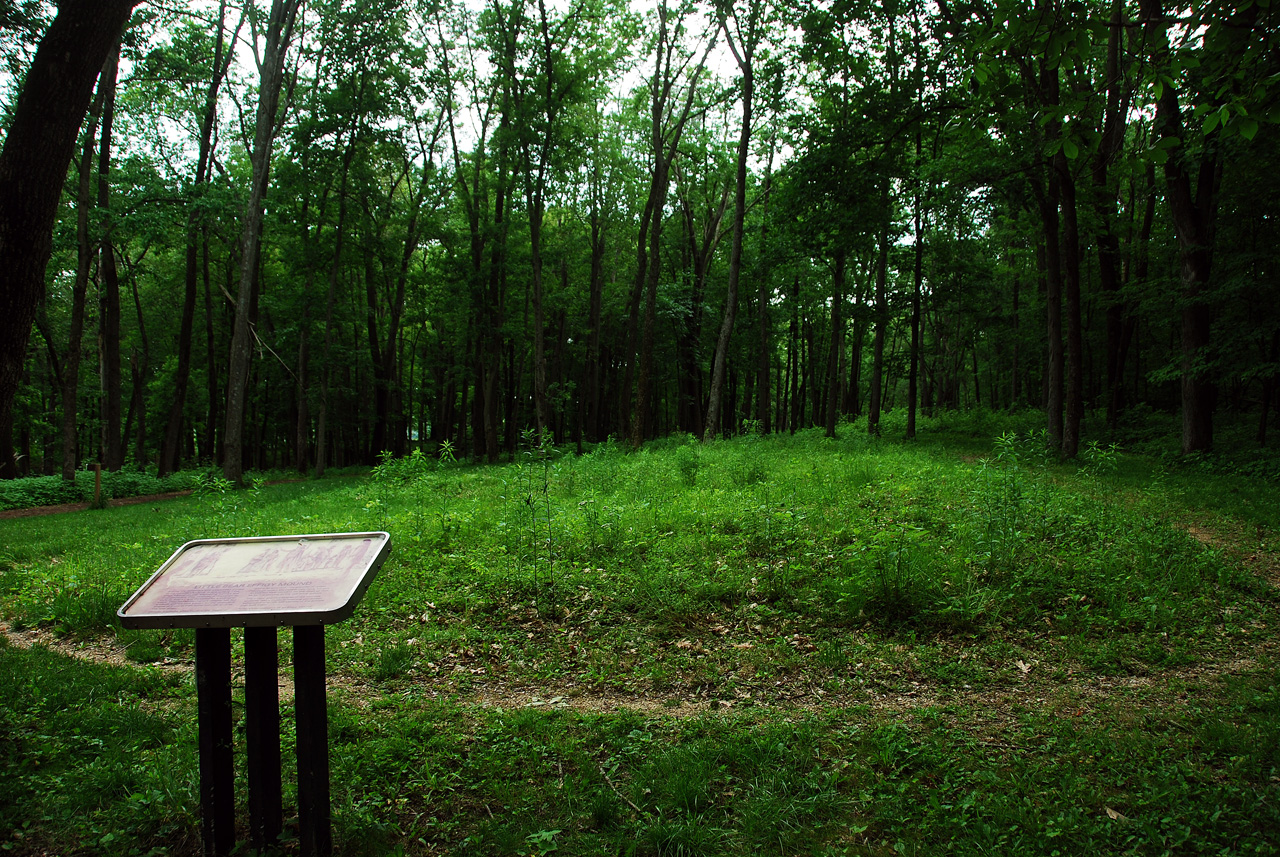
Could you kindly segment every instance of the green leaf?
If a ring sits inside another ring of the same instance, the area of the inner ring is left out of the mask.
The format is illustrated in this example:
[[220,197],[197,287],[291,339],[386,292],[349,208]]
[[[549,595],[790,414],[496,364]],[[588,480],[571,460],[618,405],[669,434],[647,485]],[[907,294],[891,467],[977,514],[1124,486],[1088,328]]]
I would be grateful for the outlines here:
[[1074,160],[1079,156],[1079,149],[1076,143],[1072,140],[1068,138],[1063,140],[1062,145],[1062,149],[1067,159]]
[[1220,119],[1220,114],[1216,111],[1208,113],[1203,122],[1202,129],[1203,133],[1207,135],[1211,133],[1218,127]]
[[1254,119],[1246,117],[1238,120],[1237,125],[1240,135],[1246,140],[1252,140],[1258,131],[1258,122]]

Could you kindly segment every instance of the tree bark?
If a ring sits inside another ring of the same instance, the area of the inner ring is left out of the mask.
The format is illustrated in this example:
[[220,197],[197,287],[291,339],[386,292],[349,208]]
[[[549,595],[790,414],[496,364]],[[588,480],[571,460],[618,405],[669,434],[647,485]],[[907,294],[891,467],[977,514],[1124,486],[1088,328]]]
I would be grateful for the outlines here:
[[118,267],[115,257],[109,205],[110,181],[111,142],[119,51],[119,43],[109,53],[100,78],[103,99],[99,148],[97,209],[106,226],[99,247],[100,303],[99,326],[100,381],[102,394],[101,445],[101,460],[104,468],[117,472],[123,464],[122,407],[120,338],[121,316]]
[[735,201],[725,310],[715,350],[704,439],[715,439],[719,430],[721,399],[724,385],[726,364],[735,320],[741,271],[746,209],[747,163],[752,130],[754,85],[753,59],[758,39],[758,6],[753,5],[749,13],[747,34],[741,34],[741,45],[733,39],[726,19],[722,17],[721,26],[740,71],[742,119],[737,147]]
[[205,435],[202,441],[201,457],[205,459],[211,464],[217,460],[217,425],[218,409],[220,398],[218,392],[218,365],[214,321],[214,307],[209,250],[209,228],[207,224],[201,226],[201,272],[204,289],[204,308],[205,312],[207,413],[205,424]]
[[890,212],[889,179],[887,175],[883,178],[881,194],[882,218],[875,278],[873,347],[868,416],[868,433],[875,436],[881,435],[879,425],[883,397],[885,337],[889,321],[887,294],[887,275],[890,234]]
[[[914,195],[914,249],[913,287],[911,306],[911,333],[908,384],[908,408],[905,437],[909,440],[915,439],[918,401],[918,373],[920,361],[921,339],[921,307],[923,284],[923,268],[924,242],[920,192],[917,184]],[[917,163],[919,162],[920,144],[920,133],[916,134]],[[1016,324],[1016,290],[1015,292],[1015,326]],[[1015,357],[1015,377],[1016,375],[1016,355]]]
[[586,420],[585,433],[588,440],[594,443],[600,440],[602,400],[601,387],[601,327],[603,311],[605,237],[601,212],[602,204],[601,200],[599,166],[594,163],[592,177],[592,206],[590,218],[589,326],[586,370],[588,374]]
[[[1213,413],[1216,406],[1217,389],[1207,366],[1214,309],[1209,291],[1222,164],[1218,132],[1207,135],[1193,181],[1185,153],[1183,118],[1176,88],[1166,80],[1156,102],[1155,130],[1161,141],[1169,143],[1164,169],[1167,193],[1180,255],[1182,446],[1182,453],[1210,451],[1213,443]],[[1163,65],[1169,50],[1167,30],[1169,23],[1164,16],[1161,0],[1142,0],[1141,7],[1158,65]],[[1235,32],[1247,35],[1257,14],[1256,5],[1242,11],[1234,23]]]
[[1048,446],[1055,451],[1061,450],[1063,435],[1063,391],[1064,357],[1062,333],[1062,286],[1059,241],[1059,183],[1056,173],[1051,168],[1047,184],[1047,190],[1040,203],[1043,227],[1044,275],[1046,286],[1046,301],[1047,355],[1045,408]]
[[[199,275],[199,250],[202,217],[199,205],[189,204],[187,221],[185,261],[184,294],[179,333],[173,399],[171,403],[157,471],[162,477],[178,469],[180,463],[186,400],[189,383],[193,334]],[[225,27],[226,0],[220,0],[218,24],[212,75],[207,89],[201,121],[197,163],[192,189],[192,201],[198,201],[209,181],[213,130],[217,115],[217,95],[234,52],[225,49]],[[232,37],[233,42],[240,29],[239,23]]]
[[[771,316],[771,305],[772,291],[767,263],[762,261],[757,271],[757,326],[758,332],[757,379],[758,395],[756,415],[762,434],[772,434],[773,428],[770,373],[773,357]],[[762,192],[765,200],[765,208],[761,223],[759,252],[762,260],[766,259],[769,216],[769,203],[772,181],[773,145],[771,141]]]
[[[1268,415],[1275,397],[1276,389],[1280,380],[1280,375],[1275,368],[1262,380],[1262,395],[1259,420],[1256,436],[1257,443],[1261,446],[1265,446],[1267,442],[1268,424]],[[1264,357],[1273,367],[1280,359],[1280,329],[1276,329],[1273,333],[1271,338],[1269,352],[1264,352]]]
[[[729,190],[727,186],[722,188],[719,200],[709,199],[704,220],[699,224],[693,202],[685,193],[680,194],[688,253],[687,267],[692,267],[689,297],[690,310],[688,319],[682,328],[678,344],[678,425],[682,431],[701,437],[705,429],[702,391],[703,383],[700,356],[707,280],[712,258],[720,242],[722,234],[721,226],[728,202]],[[677,183],[683,187],[687,183],[678,179]]]
[[102,95],[100,91],[91,109],[80,160],[77,190],[77,266],[73,283],[72,306],[66,360],[63,373],[61,434],[62,438],[62,478],[66,481],[74,481],[78,460],[78,400],[80,367],[86,296],[92,258],[92,247],[89,228],[90,199],[90,182],[95,138]]
[[1098,225],[1096,238],[1099,266],[1099,285],[1106,301],[1106,348],[1107,418],[1109,427],[1115,431],[1123,404],[1124,340],[1129,308],[1119,293],[1122,285],[1120,243],[1115,231],[1117,187],[1109,168],[1122,150],[1124,131],[1123,116],[1127,114],[1128,98],[1126,91],[1123,106],[1121,96],[1122,78],[1119,67],[1120,43],[1123,31],[1121,3],[1117,1],[1113,3],[1105,71],[1106,101],[1103,115],[1100,142],[1093,169],[1094,205]]
[[[676,84],[679,70],[673,67],[673,44],[668,41],[670,35],[668,3],[664,0],[659,10],[660,24],[655,50],[656,61],[654,75],[650,84],[651,100],[650,147],[654,158],[654,168],[646,210],[649,219],[642,218],[638,254],[643,274],[637,276],[637,289],[643,278],[645,289],[645,312],[638,360],[637,389],[629,433],[633,448],[642,444],[646,434],[646,421],[649,404],[656,311],[656,292],[659,274],[663,209],[669,186],[670,172],[686,124],[691,114],[698,83],[715,39],[709,37],[700,60],[683,66],[689,69],[684,101],[678,113],[669,110],[669,98]],[[645,231],[648,225],[648,252],[645,260]],[[628,377],[623,394],[630,394]],[[637,303],[633,310],[633,319],[638,311]]]
[[41,40],[14,107],[0,160],[0,424],[8,422],[24,366],[28,339],[44,284],[45,271],[52,249],[52,233],[69,163],[73,157],[80,128],[92,96],[94,84],[110,51],[115,47],[136,0],[61,0],[56,17]]
[[277,114],[285,60],[301,0],[274,0],[265,36],[265,49],[259,66],[260,76],[259,99],[256,116],[254,146],[251,157],[252,177],[241,237],[240,279],[231,347],[223,468],[223,478],[239,484],[243,474],[243,436],[252,350],[250,318],[256,284],[265,196],[270,166],[270,156],[277,125]]
[[1080,257],[1075,185],[1066,156],[1060,151],[1054,156],[1054,167],[1059,177],[1061,193],[1062,231],[1062,278],[1066,317],[1066,355],[1065,410],[1061,449],[1063,458],[1074,459],[1078,452],[1083,411],[1083,340],[1081,318]]
[[[1064,364],[1062,301],[1063,284],[1062,279],[1060,213],[1062,194],[1060,173],[1052,162],[1047,167],[1047,182],[1036,189],[1042,217],[1046,291],[1046,323],[1048,344],[1045,405],[1048,446],[1056,452],[1061,453],[1064,433],[1064,403],[1063,398]],[[1043,67],[1041,80],[1046,104],[1057,105],[1059,98],[1059,69]],[[1046,136],[1052,141],[1061,131],[1060,121],[1050,121],[1046,129]]]
[[825,437],[835,438],[839,408],[839,358],[842,347],[844,326],[842,312],[845,295],[846,252],[842,247],[835,251],[833,278],[833,292],[830,316],[831,325],[827,367],[827,397],[825,415]]

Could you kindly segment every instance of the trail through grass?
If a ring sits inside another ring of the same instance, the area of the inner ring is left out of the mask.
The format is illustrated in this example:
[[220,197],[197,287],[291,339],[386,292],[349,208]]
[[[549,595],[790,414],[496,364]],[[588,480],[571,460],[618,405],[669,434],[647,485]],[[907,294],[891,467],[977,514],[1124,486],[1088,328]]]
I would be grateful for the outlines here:
[[[607,444],[580,458],[530,443],[514,463],[492,468],[439,463],[421,456],[383,464],[371,478],[216,491],[156,504],[0,523],[0,590],[13,644],[0,649],[4,726],[0,746],[11,759],[38,747],[43,770],[6,766],[0,838],[33,854],[47,841],[73,842],[88,853],[194,853],[198,848],[189,632],[127,632],[113,626],[114,609],[183,541],[200,537],[388,529],[394,552],[353,619],[328,629],[335,826],[342,853],[485,854],[1276,853],[1280,848],[1280,693],[1276,687],[1275,490],[1261,479],[1208,480],[1096,447],[1079,466],[1046,461],[1033,434],[1003,434],[994,443],[937,431],[916,445],[873,440],[851,430],[834,442],[814,434],[702,444],[678,436],[631,454]],[[74,703],[40,688],[63,675],[90,689],[82,723],[48,716]],[[143,743],[109,725],[121,705],[148,712]],[[96,763],[111,772],[105,787],[72,800],[64,791]]]

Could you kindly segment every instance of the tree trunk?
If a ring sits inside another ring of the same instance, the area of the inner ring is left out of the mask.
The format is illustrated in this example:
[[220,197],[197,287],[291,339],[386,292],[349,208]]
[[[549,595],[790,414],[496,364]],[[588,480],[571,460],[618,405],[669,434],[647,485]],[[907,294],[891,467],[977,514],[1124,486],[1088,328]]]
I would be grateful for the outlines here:
[[800,414],[804,412],[804,397],[800,393],[800,274],[791,279],[791,320],[787,325],[787,360],[791,367],[790,379],[791,399],[791,407],[787,409],[787,427],[793,436],[800,427]]
[[95,136],[102,95],[100,90],[92,108],[80,159],[77,198],[77,266],[73,284],[72,307],[66,359],[63,376],[63,409],[61,426],[62,444],[62,478],[66,481],[74,481],[78,458],[78,400],[80,367],[86,296],[93,251],[89,230],[90,196],[90,183]]
[[12,112],[0,160],[0,424],[10,421],[12,404],[22,376],[30,331],[44,286],[45,271],[52,249],[52,232],[67,172],[99,72],[118,41],[136,0],[61,0],[56,17],[41,40]]
[[[645,317],[641,340],[636,398],[629,434],[633,446],[639,447],[646,435],[645,421],[650,408],[649,393],[654,333],[656,290],[659,275],[660,247],[664,205],[669,186],[670,172],[685,125],[690,117],[699,79],[705,67],[707,58],[715,40],[709,37],[699,61],[673,69],[673,59],[669,43],[668,3],[664,0],[659,9],[659,32],[655,48],[656,61],[654,75],[650,83],[650,146],[654,161],[654,171],[645,208],[649,218],[642,218],[638,255],[640,271],[637,276],[637,291],[643,279],[645,286]],[[682,68],[687,69],[688,76],[685,97],[678,113],[669,109],[669,99]],[[623,409],[630,390],[630,372],[624,387]],[[649,247],[645,260],[645,225],[649,226]],[[632,313],[633,320],[638,309],[638,302]],[[634,346],[634,336],[628,342]]]
[[1276,329],[1271,338],[1269,353],[1265,354],[1266,360],[1274,366],[1271,371],[1263,380],[1262,395],[1258,427],[1256,437],[1259,446],[1265,446],[1267,441],[1268,423],[1268,414],[1275,396],[1277,385],[1280,375],[1274,367],[1280,359],[1280,329]]
[[260,67],[260,82],[253,151],[251,156],[252,178],[241,238],[240,280],[231,348],[223,468],[223,478],[239,484],[243,473],[243,435],[252,351],[250,315],[256,283],[265,197],[286,55],[301,0],[274,0],[267,28],[264,53]]
[[204,294],[206,349],[206,378],[208,411],[205,422],[205,435],[202,445],[201,456],[211,464],[217,460],[217,431],[219,394],[218,387],[218,351],[215,340],[214,313],[214,306],[209,253],[209,228],[204,224],[201,229],[201,259]]
[[551,417],[548,393],[547,364],[545,333],[546,324],[543,273],[544,266],[542,241],[543,211],[542,191],[540,187],[535,190],[534,197],[530,202],[530,241],[533,312],[533,387],[536,431],[540,440],[550,429]]
[[843,331],[842,311],[845,292],[846,251],[841,248],[836,250],[834,261],[833,282],[833,294],[831,308],[831,325],[828,355],[827,399],[826,403],[825,436],[829,438],[835,438],[840,396],[839,373],[839,356],[842,349]]
[[99,215],[106,224],[99,248],[100,300],[99,324],[100,380],[102,394],[101,459],[103,466],[110,471],[118,471],[123,464],[122,409],[122,391],[120,341],[121,316],[118,269],[114,249],[109,206],[111,142],[119,51],[118,43],[105,62],[100,80],[103,96],[98,171],[98,189],[97,204]]
[[1061,191],[1062,229],[1062,279],[1064,291],[1066,316],[1066,386],[1065,415],[1062,439],[1061,453],[1064,458],[1073,459],[1077,456],[1080,439],[1080,429],[1083,412],[1083,342],[1081,320],[1080,256],[1076,204],[1075,183],[1065,156],[1060,150],[1054,157],[1054,166],[1059,177]]
[[[140,470],[148,463],[146,455],[147,425],[145,401],[146,380],[149,373],[150,359],[150,348],[138,285],[136,268],[137,262],[130,263],[126,257],[126,263],[136,314],[141,350],[135,346],[131,354],[131,364],[133,391],[130,408],[137,418],[137,426],[134,457],[136,465]],[[124,436],[128,435],[127,420]]]
[[725,310],[715,350],[704,439],[715,439],[718,429],[726,366],[736,314],[742,260],[746,207],[747,164],[752,130],[754,83],[753,57],[756,46],[754,27],[744,38],[742,45],[737,45],[730,34],[727,22],[722,19],[722,27],[741,73],[742,119],[737,149],[734,217]]
[[310,301],[304,303],[300,327],[296,383],[296,408],[294,469],[303,474],[307,472],[309,461],[310,418],[309,403],[309,367]]
[[590,256],[588,341],[586,370],[588,374],[586,419],[585,433],[588,440],[593,443],[600,441],[602,400],[601,385],[601,329],[603,304],[605,238],[600,210],[599,167],[593,165],[593,195],[590,219],[591,251]]
[[1061,450],[1063,435],[1063,387],[1062,292],[1059,240],[1059,185],[1056,173],[1050,169],[1047,191],[1041,202],[1043,230],[1046,294],[1047,357],[1045,410],[1047,424],[1048,446],[1055,451]]
[[[914,253],[913,288],[911,306],[911,335],[908,382],[908,408],[906,428],[906,439],[910,440],[916,438],[916,422],[918,402],[918,372],[920,360],[921,340],[921,306],[923,282],[923,260],[924,242],[920,194],[918,186],[914,195]],[[919,160],[920,136],[917,132],[917,161]],[[1016,291],[1015,293],[1015,325],[1016,323]]]
[[[1064,359],[1062,317],[1062,274],[1060,234],[1061,175],[1052,162],[1047,169],[1047,186],[1041,185],[1037,193],[1042,217],[1046,291],[1046,321],[1048,345],[1045,406],[1049,447],[1059,454],[1063,447],[1064,423],[1063,383],[1064,379]],[[1059,88],[1058,67],[1043,69],[1042,78],[1047,104],[1057,105]],[[1052,141],[1060,132],[1060,123],[1053,121],[1046,127],[1046,134]]]
[[[1195,177],[1194,187],[1184,141],[1184,124],[1178,93],[1171,80],[1164,83],[1156,103],[1155,131],[1162,142],[1167,144],[1167,158],[1164,165],[1167,193],[1181,261],[1181,341],[1182,453],[1210,451],[1213,443],[1213,415],[1218,391],[1208,368],[1213,312],[1210,282],[1222,168],[1220,128],[1206,135]],[[1161,0],[1142,0],[1140,6],[1158,68],[1168,61],[1168,21],[1164,16]],[[1259,10],[1256,5],[1242,6],[1231,26],[1232,38],[1243,38],[1251,32]]]
[[333,376],[332,355],[337,323],[335,319],[336,301],[344,248],[346,218],[348,207],[348,180],[355,149],[355,129],[351,130],[344,149],[338,193],[338,213],[334,236],[334,249],[328,277],[327,289],[323,355],[321,363],[321,389],[317,415],[316,459],[315,472],[316,478],[323,477],[327,465],[328,437],[328,408]]
[[1123,342],[1129,308],[1120,296],[1122,282],[1120,244],[1115,228],[1117,188],[1109,169],[1123,147],[1124,126],[1123,119],[1129,100],[1126,93],[1123,108],[1121,102],[1122,78],[1119,67],[1120,42],[1123,33],[1121,4],[1116,0],[1112,6],[1105,72],[1107,97],[1103,116],[1099,148],[1093,168],[1094,206],[1098,224],[1096,237],[1099,266],[1099,284],[1106,303],[1106,358],[1107,412],[1108,426],[1115,431],[1123,404]]
[[[757,271],[757,324],[758,332],[757,379],[758,395],[756,417],[763,435],[773,432],[770,372],[773,356],[770,316],[772,291],[770,287],[770,277],[766,264],[762,261]],[[759,251],[761,259],[766,259],[767,227],[769,220],[769,199],[771,188],[771,175],[773,155],[773,145],[771,141],[763,189],[765,208],[761,223]]]
[[890,219],[889,178],[885,175],[881,192],[882,220],[875,279],[874,307],[875,323],[873,337],[872,374],[870,385],[870,398],[868,416],[868,432],[876,437],[880,435],[879,422],[882,408],[885,340],[889,319],[887,295],[887,274],[890,233]]
[[[660,271],[661,254],[662,210],[660,205],[656,205],[651,216],[648,246],[649,256],[645,271],[644,309],[637,378],[637,389],[635,405],[631,421],[631,446],[639,449],[647,435],[647,420],[649,407],[656,318],[656,294]],[[659,199],[665,199],[669,181],[670,162],[659,155],[654,181],[659,193]]]
[[[189,382],[195,310],[198,291],[199,260],[198,256],[202,217],[199,205],[189,204],[187,218],[184,295],[178,342],[174,389],[159,460],[158,473],[162,477],[178,469],[180,462],[186,400]],[[217,115],[217,95],[234,52],[225,49],[225,34],[224,27],[226,0],[220,0],[218,25],[213,62],[213,72],[206,94],[200,129],[197,164],[192,191],[192,202],[199,200],[208,183],[211,159],[213,130]],[[240,29],[239,23],[232,37],[233,42]]]
[[650,220],[654,215],[656,190],[656,172],[641,216],[637,240],[636,260],[637,271],[628,302],[625,363],[623,384],[618,403],[618,427],[621,432],[630,438],[631,414],[628,409],[632,404],[634,382],[640,345],[641,328],[640,323],[640,307],[647,281],[647,267],[649,262],[648,243]]

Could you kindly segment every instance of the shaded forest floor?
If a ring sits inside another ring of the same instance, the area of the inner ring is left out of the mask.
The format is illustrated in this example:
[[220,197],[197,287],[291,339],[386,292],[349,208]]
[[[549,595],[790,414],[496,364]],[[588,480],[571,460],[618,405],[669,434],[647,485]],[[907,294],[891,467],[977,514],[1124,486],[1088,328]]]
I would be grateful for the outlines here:
[[[19,509],[0,510],[0,519],[32,517],[73,512],[82,512],[91,509],[91,504],[87,502],[67,503]],[[164,493],[112,499],[106,502],[108,506],[134,505],[159,502],[193,494],[191,489]]]
[[[1258,477],[1173,468],[1158,460],[1099,450],[1078,466],[1051,463],[1027,434],[996,439],[938,428],[915,445],[871,440],[848,429],[836,442],[812,435],[700,445],[679,437],[630,455],[607,445],[580,459],[532,449],[504,467],[441,466],[421,458],[387,464],[367,480],[282,485],[0,524],[5,630],[0,652],[5,688],[0,753],[41,762],[0,780],[0,835],[22,854],[74,840],[82,853],[197,853],[199,831],[190,632],[128,632],[113,625],[114,609],[185,539],[228,535],[385,529],[393,534],[393,555],[351,621],[327,629],[335,831],[341,853],[468,854],[763,854],[1280,852],[1280,709],[1275,488]],[[290,711],[292,684],[281,671],[282,710]]]

